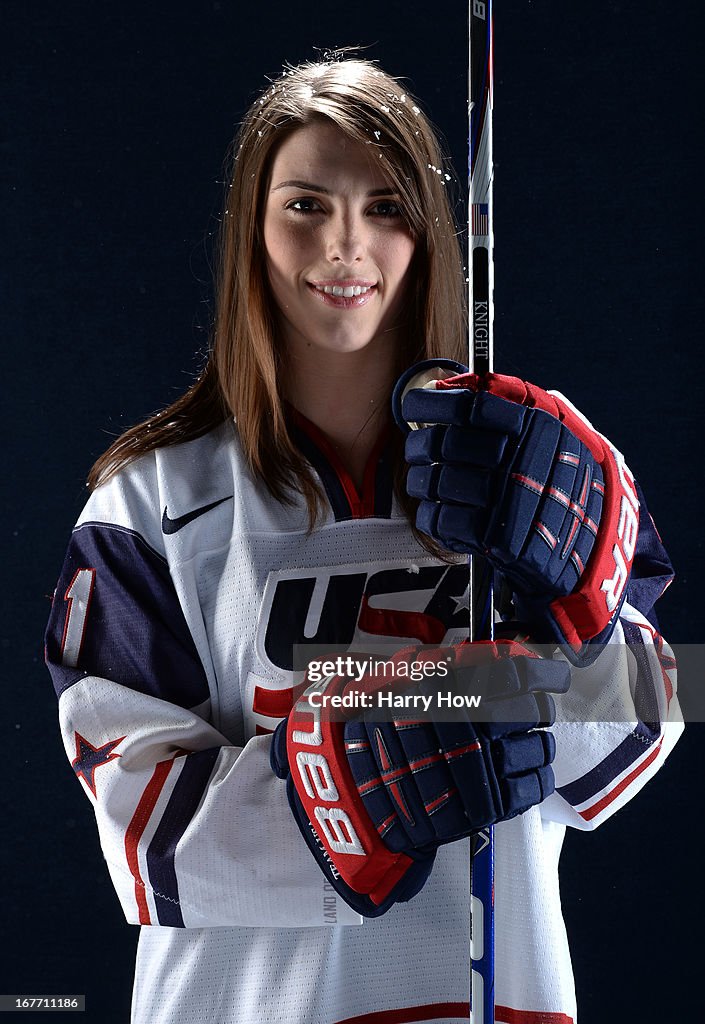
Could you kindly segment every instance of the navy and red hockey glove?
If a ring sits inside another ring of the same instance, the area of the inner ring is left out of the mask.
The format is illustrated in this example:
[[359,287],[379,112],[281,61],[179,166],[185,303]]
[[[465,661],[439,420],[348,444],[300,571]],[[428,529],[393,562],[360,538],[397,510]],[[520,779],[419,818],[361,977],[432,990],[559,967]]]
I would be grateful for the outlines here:
[[396,420],[406,431],[407,491],[420,500],[416,526],[451,551],[480,554],[489,560],[511,585],[518,615],[530,625],[532,641],[565,644],[565,654],[576,664],[588,664],[610,636],[622,605],[636,547],[639,504],[633,478],[620,453],[562,396],[550,394],[520,379],[491,373],[481,377],[467,372],[421,386],[425,368],[439,364],[431,362],[411,368],[396,385],[393,402]]
[[[466,712],[460,721],[438,721],[433,719],[433,704],[425,720],[365,721],[361,719],[336,721],[308,701],[306,693],[345,694],[348,687],[373,693],[381,688],[376,680],[354,682],[338,675],[311,685],[273,735],[270,764],[278,777],[287,780],[288,800],[302,835],[333,887],[360,915],[378,917],[397,902],[406,902],[419,892],[430,874],[437,848],[528,810],[553,792],[554,780],[551,766],[555,751],[554,737],[542,727],[552,723],[556,712],[550,693],[568,690],[570,669],[565,662],[544,661],[518,643],[486,641],[436,650],[438,661],[452,659],[452,686],[482,696],[483,721],[472,721]],[[397,692],[410,684],[407,673],[385,680]],[[389,659],[397,665],[414,658],[413,648]],[[428,663],[432,656],[425,647],[421,658]]]

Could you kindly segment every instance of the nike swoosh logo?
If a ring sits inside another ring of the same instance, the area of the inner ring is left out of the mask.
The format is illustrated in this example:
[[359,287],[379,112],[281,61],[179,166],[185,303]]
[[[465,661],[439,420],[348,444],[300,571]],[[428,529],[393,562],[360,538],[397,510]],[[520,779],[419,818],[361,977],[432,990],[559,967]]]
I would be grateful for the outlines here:
[[174,534],[199,517],[226,501],[232,500],[233,496],[228,496],[194,510],[176,518],[169,518],[166,505],[163,513],[161,526],[164,534],[169,535]]

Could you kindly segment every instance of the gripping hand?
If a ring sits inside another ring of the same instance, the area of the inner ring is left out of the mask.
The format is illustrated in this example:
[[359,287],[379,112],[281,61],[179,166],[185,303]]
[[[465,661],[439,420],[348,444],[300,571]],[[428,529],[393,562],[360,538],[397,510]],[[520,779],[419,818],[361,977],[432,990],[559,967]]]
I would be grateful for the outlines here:
[[413,367],[396,385],[394,401],[395,416],[407,433],[405,455],[410,466],[407,481],[408,494],[420,499],[416,526],[451,551],[480,554],[489,560],[511,585],[520,616],[530,621],[534,640],[565,643],[568,656],[578,664],[588,661],[590,641],[607,642],[619,613],[636,547],[639,505],[632,476],[620,454],[565,399],[513,377],[465,373],[435,381],[423,388],[412,386],[420,367]]
[[[472,721],[467,713],[461,720],[445,722],[434,719],[432,704],[424,720],[366,721],[334,721],[307,698],[310,693],[343,694],[349,686],[373,694],[380,686],[370,679],[353,683],[339,675],[309,688],[274,734],[271,751],[272,768],[279,778],[286,779],[289,803],[302,835],[333,886],[357,912],[374,918],[397,902],[410,900],[426,883],[438,847],[464,837],[481,828],[518,815],[550,794],[555,786],[551,766],[555,751],[553,735],[542,728],[554,720],[554,704],[549,692],[566,692],[569,680],[568,664],[542,660],[520,644],[481,642],[439,649],[436,656],[446,664],[451,657],[453,685],[461,691],[481,694],[484,721]],[[398,691],[409,683],[406,672],[397,680],[385,673],[385,687]],[[413,657],[413,649],[395,656],[396,665]],[[423,650],[423,661],[429,662],[428,649]]]

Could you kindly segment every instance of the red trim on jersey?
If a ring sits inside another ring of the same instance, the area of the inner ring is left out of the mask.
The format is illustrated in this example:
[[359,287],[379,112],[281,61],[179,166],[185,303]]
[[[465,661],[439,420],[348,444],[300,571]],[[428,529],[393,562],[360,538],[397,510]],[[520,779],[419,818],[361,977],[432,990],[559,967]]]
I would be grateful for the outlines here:
[[[336,1022],[336,1024],[415,1024],[435,1021],[441,1018],[455,1018],[459,1020],[470,1020],[470,1012],[468,1003],[462,1002],[428,1004],[420,1006],[382,1011],[376,1011],[352,1017]],[[495,1006],[495,1021],[499,1024],[574,1024],[574,1018],[561,1012],[519,1010],[503,1006]]]
[[590,821],[602,810],[607,806],[651,764],[658,755],[663,741],[663,735],[650,753],[648,757],[642,762],[612,790],[591,807],[586,810],[578,812],[586,821]]
[[574,1018],[564,1013],[558,1012],[519,1010],[502,1006],[495,1006],[495,1024],[533,1024],[574,1024]]
[[416,1024],[416,1022],[434,1021],[440,1018],[456,1018],[460,1020],[470,1020],[469,1004],[465,1002],[437,1003],[405,1008],[382,1011],[376,1011],[352,1017],[336,1022],[336,1024]]
[[140,924],[149,925],[151,921],[145,891],[146,887],[140,871],[138,852],[139,843],[152,814],[157,801],[173,765],[176,757],[157,763],[151,779],[144,791],[125,833],[125,849],[128,866],[135,881],[135,898],[138,908]]
[[371,608],[366,594],[362,599],[358,620],[358,627],[368,634],[389,637],[401,637],[414,639],[425,645],[435,645],[440,643],[446,634],[447,628],[441,620],[424,612],[415,612],[381,608]]
[[279,719],[286,717],[292,709],[294,693],[293,687],[277,690],[268,689],[260,686],[255,686],[253,698],[253,711],[264,716]]
[[330,440],[323,431],[294,408],[294,421],[309,437],[324,456],[330,467],[335,473],[344,492],[354,519],[375,516],[375,480],[380,457],[389,437],[389,426],[385,427],[372,448],[364,469],[361,492],[359,492],[347,469]]

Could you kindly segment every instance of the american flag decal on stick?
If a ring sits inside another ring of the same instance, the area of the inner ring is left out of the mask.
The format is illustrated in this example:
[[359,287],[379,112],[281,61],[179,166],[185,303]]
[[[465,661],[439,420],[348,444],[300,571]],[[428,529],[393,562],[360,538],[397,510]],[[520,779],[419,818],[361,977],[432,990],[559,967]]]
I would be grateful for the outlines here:
[[489,219],[488,204],[478,203],[472,204],[472,222],[471,226],[473,235],[486,236],[489,234]]

